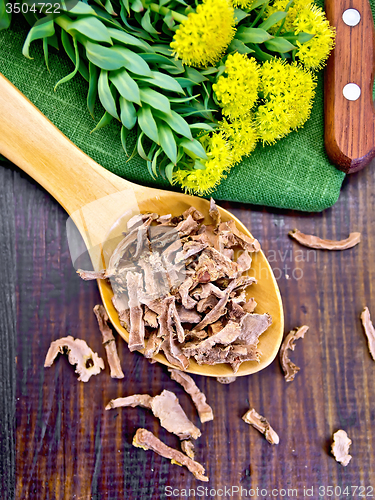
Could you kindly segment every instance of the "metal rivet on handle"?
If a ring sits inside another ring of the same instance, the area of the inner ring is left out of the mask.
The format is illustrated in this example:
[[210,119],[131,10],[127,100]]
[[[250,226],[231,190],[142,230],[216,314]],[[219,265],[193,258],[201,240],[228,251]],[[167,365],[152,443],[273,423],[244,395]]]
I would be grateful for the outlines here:
[[345,85],[343,89],[343,94],[346,99],[351,101],[355,101],[360,97],[361,93],[361,89],[357,84],[353,83],[348,83],[350,84]]
[[352,27],[356,26],[360,21],[361,17],[361,16],[358,10],[354,9],[351,8],[344,11],[342,18],[345,24]]

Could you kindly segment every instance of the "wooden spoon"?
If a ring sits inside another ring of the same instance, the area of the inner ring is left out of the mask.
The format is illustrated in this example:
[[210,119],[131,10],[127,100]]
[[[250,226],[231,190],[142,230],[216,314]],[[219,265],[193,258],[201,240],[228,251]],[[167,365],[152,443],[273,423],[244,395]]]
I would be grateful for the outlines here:
[[325,5],[327,17],[331,25],[336,26],[336,45],[328,61],[325,76],[324,98],[325,106],[325,147],[330,160],[340,169],[347,173],[352,173],[362,169],[370,162],[375,155],[375,119],[372,93],[374,78],[375,39],[373,18],[368,0],[326,0]]
[[[72,217],[85,242],[91,250],[90,255],[96,268],[105,268],[107,248],[113,249],[121,230],[125,230],[127,221],[134,213],[145,212],[179,215],[192,205],[207,216],[206,222],[210,221],[208,214],[209,204],[207,200],[179,193],[144,187],[131,183],[117,176],[100,166],[80,150],[71,142],[29,101],[4,77],[0,74],[0,152],[34,179],[50,193]],[[261,251],[254,255],[252,268],[259,283],[250,287],[248,296],[254,297],[258,304],[257,313],[267,312],[272,316],[273,324],[260,338],[259,347],[262,353],[260,362],[245,362],[239,367],[238,376],[254,373],[264,368],[272,362],[278,351],[283,335],[283,310],[279,290],[270,265]],[[102,300],[112,323],[120,335],[128,342],[128,333],[121,325],[111,300],[113,295],[110,285],[104,280],[98,280]],[[214,377],[234,375],[228,364],[210,366],[197,364],[191,359],[188,372]],[[223,222],[233,219],[240,230],[249,235],[247,228],[229,212],[219,207]],[[171,366],[161,353],[154,357],[159,362]],[[104,253],[100,241],[107,244]]]

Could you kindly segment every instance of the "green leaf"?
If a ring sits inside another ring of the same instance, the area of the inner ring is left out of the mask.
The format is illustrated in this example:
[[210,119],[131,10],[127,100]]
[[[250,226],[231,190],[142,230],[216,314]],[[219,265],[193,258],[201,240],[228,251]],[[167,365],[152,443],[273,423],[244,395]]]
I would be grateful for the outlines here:
[[55,32],[53,17],[47,16],[37,21],[34,25],[30,30],[27,36],[22,49],[22,53],[26,58],[32,59],[29,54],[30,45],[33,41],[47,37],[53,36]]
[[259,28],[267,31],[269,28],[281,21],[286,17],[288,13],[283,11],[279,11],[272,14],[262,23],[257,27]]
[[206,130],[211,132],[215,130],[212,126],[207,123],[202,123],[198,122],[200,123],[191,124],[189,125],[191,130]]
[[104,7],[107,12],[112,16],[116,16],[117,15],[113,8],[112,4],[110,0],[106,0]]
[[129,15],[130,15],[130,11],[129,0],[120,0],[120,1],[126,10],[128,14]]
[[136,111],[134,106],[131,102],[120,96],[119,101],[120,105],[121,113],[120,115],[122,124],[129,130],[133,128],[137,121],[137,116]]
[[240,9],[235,8],[234,11],[234,17],[236,24],[240,23],[242,20],[249,16],[250,15],[246,12]]
[[142,59],[147,62],[150,63],[160,64],[175,65],[175,63],[173,59],[160,54],[152,53],[143,53],[138,55],[143,58]]
[[104,42],[112,44],[111,37],[109,36],[108,29],[97,17],[91,16],[87,16],[81,17],[73,21],[66,15],[60,15],[55,18],[55,22],[63,29],[73,36],[79,33],[86,37],[98,42]]
[[92,133],[104,127],[110,123],[112,120],[113,118],[106,110],[104,114],[96,126],[90,133]]
[[165,154],[166,154],[173,164],[177,164],[177,145],[172,130],[169,126],[162,122],[158,122],[160,144]]
[[171,185],[173,182],[173,171],[175,167],[175,164],[173,163],[169,163],[165,168],[165,174],[167,178]]
[[152,48],[155,53],[159,53],[168,57],[172,57],[173,50],[166,45],[162,45],[156,44],[152,46]]
[[137,47],[146,51],[153,51],[152,47],[146,42],[140,38],[138,38],[123,31],[116,29],[111,28],[107,28],[108,32],[110,36],[113,40],[119,41],[127,45],[133,46]]
[[182,88],[190,88],[196,85],[196,83],[189,79],[181,77],[176,77],[176,81],[179,83]]
[[159,155],[163,151],[162,148],[159,148],[156,152],[153,157],[151,166],[152,172],[153,173],[156,178],[157,176],[157,159]]
[[250,49],[251,47],[254,51],[254,55],[258,60],[265,61],[274,59],[275,58],[271,55],[261,50],[257,44],[251,44]]
[[77,41],[75,37],[73,37],[73,41],[75,52],[75,67],[73,71],[57,82],[54,88],[55,92],[58,86],[71,80],[76,74],[78,70],[80,60],[78,46]]
[[235,39],[240,40],[245,43],[262,43],[273,38],[268,32],[263,29],[257,28],[240,28],[235,35]]
[[147,76],[151,76],[151,71],[148,65],[140,55],[124,47],[115,46],[111,48],[122,57],[125,63],[124,65],[126,69],[138,75]]
[[203,82],[208,80],[207,79],[207,78],[200,73],[199,71],[194,68],[186,66],[186,77],[190,80],[198,84]]
[[[45,62],[47,69],[50,73],[49,64],[49,53],[48,44],[48,40],[47,38],[43,38],[43,50]],[[1,0],[0,1],[1,3]]]
[[116,118],[119,119],[118,113],[117,112],[116,103],[111,91],[109,84],[108,76],[108,72],[105,70],[101,70],[99,77],[98,84],[98,92],[101,103],[106,111]]
[[150,160],[143,147],[142,140],[144,134],[142,131],[138,138],[137,143],[137,149],[139,156],[143,159],[147,161],[151,161]]
[[167,114],[160,111],[155,111],[155,115],[169,125],[174,131],[183,136],[191,140],[192,140],[191,130],[188,123],[177,113],[175,111],[171,110],[170,114]]
[[291,51],[297,48],[297,47],[292,44],[287,40],[281,37],[274,37],[274,38],[270,40],[265,42],[265,47],[269,50],[275,52],[283,53]]
[[152,89],[148,88],[140,88],[140,97],[141,101],[156,109],[168,114],[171,112],[170,104],[168,98]]
[[158,127],[152,114],[151,109],[147,104],[139,108],[137,115],[138,117],[138,122],[141,129],[149,138],[158,144],[160,144],[159,141]]
[[316,35],[303,32],[301,32],[296,35],[293,32],[283,33],[282,37],[292,43],[296,43],[297,41],[300,43],[306,43],[312,39],[312,38]]
[[131,9],[135,12],[142,12],[144,9],[143,5],[141,0],[136,0],[131,2]]
[[87,41],[84,43],[88,59],[94,64],[105,70],[116,70],[124,67],[133,73],[145,76],[150,76],[151,70],[145,61],[137,54],[126,48],[117,46],[107,47]]
[[179,142],[179,146],[183,147],[184,149],[185,150],[196,156],[200,157],[202,159],[207,160],[208,158],[206,153],[202,145],[198,140],[194,139],[193,138],[193,141],[186,140],[188,139],[183,139],[183,140]]
[[236,51],[240,53],[241,54],[246,54],[253,53],[254,51],[245,45],[241,40],[233,39],[231,43],[228,48],[228,51]]
[[132,102],[134,102],[140,105],[140,92],[139,88],[137,84],[130,76],[126,69],[121,69],[110,73],[109,77],[117,89],[120,94],[126,99]]
[[152,71],[151,74],[152,76],[148,78],[142,78],[140,80],[150,84],[163,89],[172,91],[184,94],[183,90],[179,83],[172,77],[163,73],[155,71]]
[[187,97],[183,97],[179,98],[169,97],[169,101],[172,103],[182,103],[190,101],[195,99],[201,95],[199,94],[198,94],[191,96]]
[[159,34],[159,32],[152,26],[150,18],[150,11],[148,10],[147,9],[141,21],[141,25],[146,32],[153,34]]
[[7,13],[6,6],[6,0],[0,0],[0,30],[9,28],[11,21],[11,13]]
[[[76,56],[74,47],[71,42],[71,38],[69,34],[65,31],[61,29],[61,39],[63,47],[68,56],[75,65],[76,60]],[[85,80],[88,81],[89,79],[89,74],[88,70],[86,66],[80,58],[78,70]]]
[[93,119],[94,119],[94,111],[98,90],[98,67],[93,64],[89,61],[89,87],[87,97],[87,103],[88,109]]
[[127,149],[127,140],[129,133],[129,131],[126,127],[122,126],[121,129],[121,140],[122,146],[127,156],[129,156]]
[[269,2],[269,0],[255,0],[249,8],[248,7],[249,12],[253,10],[254,10],[262,5],[263,5]]
[[[92,15],[96,16],[96,12],[95,11],[92,7],[85,3],[81,1],[77,2],[73,2],[73,7],[69,6],[68,4],[67,9],[70,14],[77,15]],[[62,7],[65,4],[61,3]],[[66,9],[61,9],[64,10]]]

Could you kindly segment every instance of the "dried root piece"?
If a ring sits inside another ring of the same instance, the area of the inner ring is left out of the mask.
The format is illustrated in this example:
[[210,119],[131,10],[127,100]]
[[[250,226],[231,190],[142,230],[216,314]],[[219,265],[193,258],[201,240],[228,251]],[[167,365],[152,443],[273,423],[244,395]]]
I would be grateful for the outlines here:
[[249,409],[246,414],[242,417],[245,422],[253,426],[259,431],[264,434],[267,440],[271,444],[279,444],[279,436],[270,425],[267,419],[256,412],[255,409]]
[[337,461],[341,463],[343,466],[347,466],[352,458],[349,454],[349,448],[352,442],[348,437],[347,433],[343,430],[339,430],[333,434],[333,442],[331,448],[332,453]]
[[112,378],[124,378],[124,374],[122,370],[120,361],[116,347],[115,339],[113,336],[112,331],[108,324],[109,319],[105,309],[102,305],[96,305],[93,310],[98,322],[99,328],[102,334],[103,340],[103,344],[105,348],[107,356],[107,360],[110,368],[110,374]]
[[375,360],[375,330],[373,325],[371,321],[370,313],[368,307],[365,307],[362,313],[361,314],[361,319],[364,330],[368,340],[368,344],[369,350],[373,359]]
[[166,390],[164,390],[160,395],[153,398],[151,404],[151,408],[154,415],[160,420],[160,424],[168,431],[177,435],[181,439],[188,439],[190,438],[197,439],[201,434],[200,430],[189,420],[179,403],[178,399],[174,393]]
[[288,234],[302,245],[307,247],[316,249],[337,250],[343,250],[351,248],[357,245],[360,241],[361,237],[361,233],[356,232],[350,233],[349,237],[343,240],[336,241],[332,240],[325,240],[313,235],[307,235],[301,232],[297,229],[294,229],[288,233]]
[[147,394],[135,394],[127,397],[114,399],[109,402],[105,408],[107,410],[122,407],[135,407],[139,406],[144,408],[151,409],[151,403],[153,398]]
[[184,453],[190,458],[193,460],[194,460],[195,456],[195,448],[193,442],[190,440],[184,440],[182,441],[181,442],[181,448]]
[[172,464],[183,465],[187,467],[190,472],[198,479],[202,481],[208,481],[209,479],[205,475],[205,470],[203,466],[185,455],[181,452],[166,445],[153,434],[149,431],[140,427],[136,432],[136,433],[133,439],[133,445],[144,449],[145,450],[151,450],[164,457],[170,459]]
[[206,401],[206,397],[199,389],[192,378],[187,374],[175,369],[169,369],[170,374],[172,379],[179,383],[190,396],[193,402],[197,409],[200,419],[202,423],[213,420],[214,419],[212,408],[208,405]]
[[288,356],[288,350],[294,351],[295,347],[295,341],[300,338],[304,338],[305,333],[308,331],[309,327],[304,325],[288,333],[284,340],[280,349],[280,359],[281,365],[285,374],[285,380],[290,383],[295,377],[300,368],[291,361]]
[[217,381],[222,384],[229,384],[235,382],[236,378],[238,378],[234,376],[232,377],[227,376],[229,377],[217,377]]
[[46,367],[50,367],[59,353],[68,353],[68,359],[71,365],[76,365],[75,372],[80,375],[77,381],[87,382],[92,375],[96,375],[100,373],[101,369],[104,369],[104,361],[99,357],[97,353],[94,353],[84,340],[78,339],[74,339],[71,335],[52,342],[47,353],[44,365]]

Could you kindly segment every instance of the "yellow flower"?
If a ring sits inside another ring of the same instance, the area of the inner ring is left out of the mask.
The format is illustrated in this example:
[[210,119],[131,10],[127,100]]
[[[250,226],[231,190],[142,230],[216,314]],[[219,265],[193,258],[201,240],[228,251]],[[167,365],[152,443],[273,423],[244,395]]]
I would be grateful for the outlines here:
[[196,12],[189,14],[187,20],[183,21],[177,30],[170,45],[174,52],[172,52],[186,64],[192,66],[205,67],[210,64],[214,65],[219,61],[233,38],[235,31],[234,9],[228,0],[203,0],[203,3],[196,8]]
[[254,57],[249,59],[246,55],[235,53],[228,56],[225,65],[226,69],[225,71],[226,75],[221,75],[213,86],[213,89],[219,102],[223,109],[223,114],[233,119],[248,115],[258,97],[259,73],[259,67]]
[[211,136],[207,135],[199,138],[206,151],[208,158],[207,160],[196,161],[195,167],[189,170],[181,169],[174,171],[173,176],[173,183],[177,183],[181,185],[187,193],[192,194],[204,195],[208,194],[226,177],[226,173],[233,165],[233,160],[230,146],[221,132],[214,132]]
[[264,103],[259,106],[255,113],[255,120],[260,138],[264,143],[272,144],[277,140],[287,135],[290,131],[301,127],[309,117],[315,93],[316,82],[316,78],[312,73],[296,63],[289,64],[279,59],[266,61],[261,68],[260,92],[262,92]]
[[300,11],[293,24],[295,34],[302,32],[314,34],[315,36],[309,41],[303,44],[296,42],[299,49],[296,54],[300,61],[308,68],[315,69],[319,69],[323,67],[330,53],[334,46],[335,33],[335,29],[330,26],[323,10],[316,6],[314,6],[309,9],[304,9]]
[[249,156],[255,148],[258,137],[256,127],[251,116],[234,120],[234,121],[230,123],[225,118],[220,124],[220,129],[231,146],[232,150],[234,164],[238,163],[243,156]]
[[[316,70],[322,68],[325,62],[334,46],[335,29],[330,26],[324,11],[310,0],[295,0],[289,9],[281,33],[290,31],[297,35],[302,32],[308,33],[315,36],[309,41],[303,44],[296,42],[298,49],[296,55],[303,64],[308,68]],[[288,3],[288,0],[276,0],[271,7],[267,7],[265,19],[277,11],[284,11]],[[268,30],[274,35],[280,26],[281,22]]]
[[[293,24],[299,11],[306,8],[310,8],[312,5],[312,0],[295,0],[289,8],[287,16],[286,16],[283,28],[281,31],[281,33],[288,31],[294,31],[294,27]],[[267,7],[264,19],[266,19],[272,14],[279,11],[285,11],[286,8],[290,0],[275,0],[272,5]],[[280,22],[270,28],[269,32],[273,34],[278,30],[282,22],[281,20]]]
[[233,0],[232,2],[234,7],[242,9],[250,7],[254,2],[254,0]]

